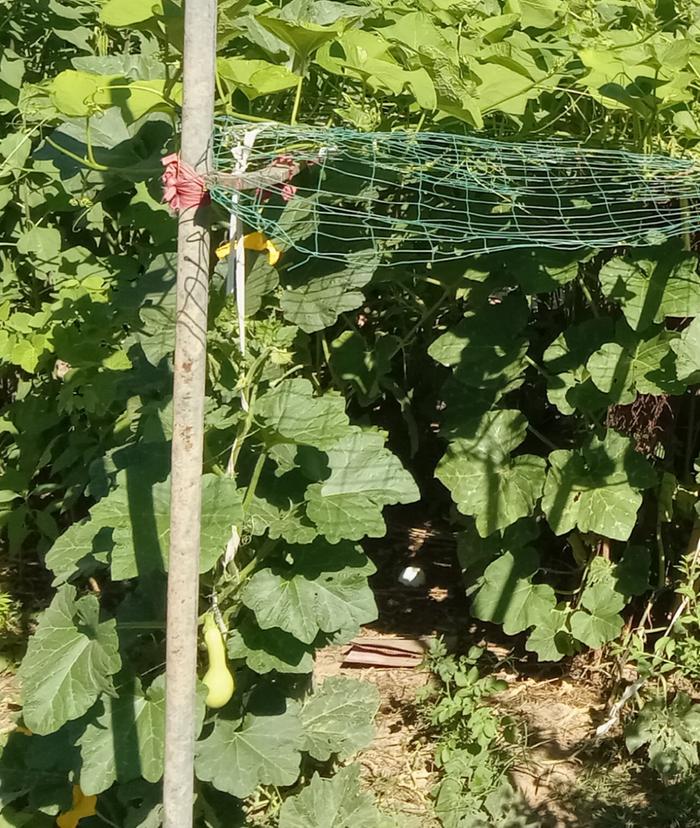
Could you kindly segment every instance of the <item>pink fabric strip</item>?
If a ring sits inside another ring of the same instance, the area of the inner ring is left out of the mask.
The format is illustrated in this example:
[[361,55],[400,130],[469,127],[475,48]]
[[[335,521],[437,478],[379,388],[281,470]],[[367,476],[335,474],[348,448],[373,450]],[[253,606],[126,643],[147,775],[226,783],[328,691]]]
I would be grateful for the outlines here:
[[208,204],[210,200],[203,176],[199,175],[190,165],[182,161],[178,154],[171,154],[160,159],[165,169],[162,179],[164,189],[163,196],[163,201],[175,212],[192,207]]

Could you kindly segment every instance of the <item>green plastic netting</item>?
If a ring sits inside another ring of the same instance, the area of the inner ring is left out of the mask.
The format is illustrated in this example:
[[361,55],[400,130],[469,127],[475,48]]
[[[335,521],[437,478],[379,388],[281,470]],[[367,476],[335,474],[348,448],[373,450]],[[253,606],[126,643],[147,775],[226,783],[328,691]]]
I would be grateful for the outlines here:
[[539,246],[561,249],[596,248],[658,244],[670,237],[692,232],[700,226],[697,204],[700,193],[700,164],[689,159],[589,148],[555,140],[509,143],[456,134],[406,131],[363,133],[349,129],[245,123],[232,118],[219,118],[213,138],[215,167],[209,181],[212,197],[237,217],[248,230],[260,231],[284,249],[292,247],[309,256],[342,259],[351,251],[372,248],[387,262],[422,263],[451,259],[475,253]]

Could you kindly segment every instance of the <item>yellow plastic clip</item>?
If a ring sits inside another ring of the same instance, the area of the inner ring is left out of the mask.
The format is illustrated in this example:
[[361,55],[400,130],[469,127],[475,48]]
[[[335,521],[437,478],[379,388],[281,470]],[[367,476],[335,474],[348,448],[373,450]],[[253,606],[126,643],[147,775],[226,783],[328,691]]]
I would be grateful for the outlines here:
[[[261,232],[254,232],[244,236],[243,241],[245,249],[253,250],[259,252],[267,251],[269,264],[274,265],[278,262],[282,252]],[[218,247],[215,252],[218,259],[221,260],[227,257],[231,252],[231,242],[227,241]]]

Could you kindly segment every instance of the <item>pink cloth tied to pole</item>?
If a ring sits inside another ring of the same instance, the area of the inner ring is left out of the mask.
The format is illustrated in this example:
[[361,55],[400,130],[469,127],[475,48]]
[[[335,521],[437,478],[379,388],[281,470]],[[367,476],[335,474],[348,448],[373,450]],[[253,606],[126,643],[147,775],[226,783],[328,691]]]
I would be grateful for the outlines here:
[[173,153],[160,159],[165,169],[162,178],[164,188],[163,201],[175,212],[192,207],[208,204],[210,200],[204,178],[193,167],[181,160],[178,154]]

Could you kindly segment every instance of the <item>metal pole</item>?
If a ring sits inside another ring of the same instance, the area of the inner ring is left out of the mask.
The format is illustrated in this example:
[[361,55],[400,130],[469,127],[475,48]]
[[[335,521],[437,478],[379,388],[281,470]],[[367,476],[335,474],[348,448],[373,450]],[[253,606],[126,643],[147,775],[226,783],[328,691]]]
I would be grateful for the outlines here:
[[[174,370],[171,502],[166,641],[166,707],[164,775],[164,828],[192,828],[193,821],[196,665],[203,439],[203,419],[206,367],[206,342],[210,243],[207,210],[190,208],[180,212],[178,228],[177,291],[177,314]],[[216,47],[216,0],[186,0],[185,7],[181,159],[203,173],[207,165],[213,119]]]

